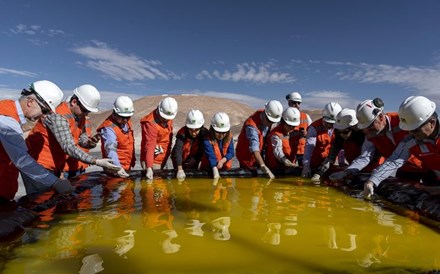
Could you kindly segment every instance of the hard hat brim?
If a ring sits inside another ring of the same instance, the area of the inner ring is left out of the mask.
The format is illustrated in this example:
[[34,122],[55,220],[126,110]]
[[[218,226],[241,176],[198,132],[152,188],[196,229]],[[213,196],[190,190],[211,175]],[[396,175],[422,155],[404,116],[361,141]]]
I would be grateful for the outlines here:
[[213,127],[213,128],[215,131],[223,133],[224,132],[228,132],[230,129],[230,127],[225,128],[221,128],[214,126]]
[[161,111],[159,109],[159,113],[162,118],[169,120],[173,120],[176,116],[176,114],[171,115],[167,115]]

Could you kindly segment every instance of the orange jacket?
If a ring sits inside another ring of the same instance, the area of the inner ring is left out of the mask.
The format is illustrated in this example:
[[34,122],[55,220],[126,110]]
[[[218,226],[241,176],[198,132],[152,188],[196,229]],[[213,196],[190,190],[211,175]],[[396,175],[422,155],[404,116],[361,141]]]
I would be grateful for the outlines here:
[[[0,197],[3,197],[7,199],[13,199],[15,195],[18,190],[18,181],[19,171],[12,162],[4,149],[3,145],[0,142],[0,174],[1,182],[0,193]],[[15,103],[15,101],[11,100],[0,100],[0,115],[6,116],[10,117],[14,119],[20,124],[20,121]]]
[[301,136],[302,137],[297,137],[300,133],[299,129],[304,128],[306,131],[308,127],[309,126],[307,114],[303,112],[300,112],[300,123],[291,134],[292,139],[291,142],[290,146],[291,146],[293,150],[295,145],[296,154],[299,155],[303,155],[305,150],[306,138]]
[[286,158],[295,163],[295,155],[292,150],[290,146],[290,134],[286,134],[284,129],[284,125],[281,123],[271,131],[268,136],[268,141],[269,143],[267,147],[265,162],[269,169],[273,170],[282,169],[286,168],[284,164],[277,159],[274,154],[274,149],[271,140],[273,135],[277,136],[282,140],[283,152]]
[[[374,144],[376,148],[380,153],[382,157],[388,158],[393,152],[397,146],[401,141],[409,132],[400,129],[399,124],[399,118],[397,113],[387,113],[386,116],[388,116],[390,122],[390,126],[394,141],[394,144],[389,138],[386,134],[382,133],[374,137],[367,139]],[[422,172],[422,165],[421,161],[412,155],[405,164],[405,165],[400,168],[402,171],[411,172]]]
[[[76,171],[85,170],[88,166],[89,168],[89,164],[83,162],[75,158],[68,156],[67,157],[66,163],[64,169],[65,172],[72,171]],[[80,125],[77,127],[81,128],[84,128],[87,135],[91,137],[91,124],[88,116],[84,117],[86,118],[80,121],[80,123],[84,123],[84,125]],[[79,147],[79,148],[88,153],[89,152],[89,148],[84,148],[80,146]]]
[[[141,162],[145,161],[147,167],[151,167],[155,164],[161,165],[162,169],[164,167],[171,152],[171,143],[173,135],[173,120],[168,120],[164,126],[159,123],[159,115],[156,110],[155,110],[142,118],[140,122],[142,130],[141,153]],[[156,146],[161,146],[164,152],[157,155],[154,155],[154,151]]]
[[[246,135],[246,127],[251,126],[255,128],[258,132],[259,136],[259,146],[261,154],[266,145],[265,140],[261,131],[258,126],[262,124],[261,115],[265,110],[258,110],[247,119],[244,123],[241,131],[239,135],[237,144],[236,149],[236,156],[239,162],[240,162],[240,166],[248,168],[253,167],[258,165],[255,158],[249,150],[249,141]],[[261,156],[264,157],[264,155]]]
[[327,156],[328,156],[332,141],[334,137],[333,133],[331,137],[328,133],[328,129],[324,126],[323,119],[322,117],[311,124],[315,129],[317,133],[316,140],[316,144],[311,157],[310,164],[311,168],[316,168],[320,166]]
[[[61,147],[60,145],[53,135],[46,127],[41,118],[36,124],[26,139],[30,155],[40,164],[47,169],[57,172],[63,171],[68,157]],[[56,113],[61,115],[68,121],[74,141],[77,143],[81,134],[85,129],[85,117],[77,123],[74,115],[69,108],[68,103],[62,102],[56,109]]]
[[[136,160],[135,156],[134,145],[134,136],[132,128],[132,124],[130,120],[127,122],[128,126],[128,131],[124,132],[113,120],[111,114],[97,129],[98,133],[102,128],[108,127],[113,129],[116,135],[116,139],[118,143],[117,152],[119,161],[122,167],[126,170],[130,170],[133,165],[134,167],[135,160]],[[105,150],[105,141],[101,139],[101,150],[103,158],[107,158],[108,156]]]
[[[215,155],[217,159],[217,161],[220,161],[227,153],[231,140],[227,141],[229,142],[224,143],[222,149],[220,149],[219,144],[215,139],[214,141],[212,137],[209,133],[206,137],[206,138],[212,146],[214,150]],[[206,154],[203,154],[200,167],[201,170],[207,170],[211,168],[207,157]],[[226,162],[223,166],[221,170],[227,170],[231,169],[232,165],[232,159]]]

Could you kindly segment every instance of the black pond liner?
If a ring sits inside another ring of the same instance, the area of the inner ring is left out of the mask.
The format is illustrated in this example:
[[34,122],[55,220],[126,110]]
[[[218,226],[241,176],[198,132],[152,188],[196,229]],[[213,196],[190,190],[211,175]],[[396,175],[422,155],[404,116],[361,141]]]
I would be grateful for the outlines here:
[[[76,195],[95,186],[119,178],[110,177],[102,172],[92,172],[83,174],[71,179],[72,184],[76,187],[75,194],[57,195],[52,191],[24,196],[17,202],[4,203],[0,204],[0,241],[10,241],[21,237],[24,232],[24,227],[31,225],[39,217],[38,213],[58,205],[65,205],[66,208],[70,208],[69,204],[76,204]],[[417,220],[431,227],[440,232],[440,187],[424,186],[419,183],[388,178],[375,191],[380,197],[374,201],[400,214]],[[363,187],[364,182],[368,179],[369,174],[358,174],[358,175],[341,183],[335,184],[324,178],[322,183],[341,189],[346,193],[353,196],[358,196]],[[232,177],[237,178],[268,177],[259,170],[250,170],[237,168],[226,171],[220,171],[220,176],[224,178]],[[292,168],[273,172],[277,177],[300,176],[301,168]],[[212,173],[205,171],[189,170],[185,172],[188,178],[212,178]],[[154,176],[168,179],[175,178],[175,170],[163,170],[155,172]],[[134,179],[144,177],[144,173],[140,170],[130,171],[130,178]]]

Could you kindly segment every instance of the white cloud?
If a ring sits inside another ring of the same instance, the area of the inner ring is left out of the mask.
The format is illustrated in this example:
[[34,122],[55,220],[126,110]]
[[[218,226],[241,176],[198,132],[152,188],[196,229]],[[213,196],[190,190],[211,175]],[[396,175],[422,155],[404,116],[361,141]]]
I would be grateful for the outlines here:
[[214,91],[209,91],[194,90],[190,91],[186,91],[186,93],[188,93],[206,96],[229,99],[237,101],[248,105],[255,108],[259,108],[263,107],[266,102],[266,100],[259,98],[251,96],[241,94],[237,93],[222,92]]
[[11,100],[15,100],[19,98],[21,93],[21,90],[8,88],[3,86],[1,87],[0,88],[0,100],[4,100],[6,99]]
[[13,28],[9,29],[9,33],[15,35],[25,35],[30,42],[38,46],[43,46],[48,44],[47,38],[54,38],[57,36],[63,36],[65,35],[64,31],[57,29],[45,29],[39,25],[31,25],[19,24]]
[[348,62],[325,62],[326,64],[333,65],[339,65],[350,66],[353,70],[340,72],[336,75],[342,80],[351,80],[358,81],[362,83],[380,83],[395,84],[411,90],[420,95],[425,96],[437,102],[440,102],[440,68],[438,67],[395,66],[383,64],[376,65],[364,63],[356,64]]
[[266,63],[242,63],[236,65],[233,71],[230,71],[226,69],[222,71],[216,70],[210,72],[207,70],[203,70],[196,75],[196,79],[200,80],[205,79],[211,79],[215,78],[224,81],[230,81],[237,82],[241,81],[248,82],[256,84],[277,83],[292,83],[296,81],[295,77],[288,73],[279,71],[275,67],[275,63],[271,61]]
[[303,102],[301,106],[302,109],[322,109],[327,103],[332,102],[337,102],[344,108],[353,108],[360,103],[358,99],[352,98],[349,93],[341,92],[343,91],[337,91],[322,90],[318,91],[314,91],[308,92],[303,94]]
[[143,80],[151,80],[160,79],[164,80],[177,79],[181,77],[172,72],[160,70],[158,67],[161,65],[161,62],[156,60],[146,60],[136,56],[123,53],[116,49],[109,48],[106,44],[98,41],[93,41],[93,45],[89,46],[74,48],[72,51],[89,59],[84,65],[92,69],[97,70],[114,79],[119,81],[124,80],[130,81]]
[[32,77],[36,77],[38,74],[32,72],[26,71],[20,71],[11,69],[3,68],[0,67],[0,74],[9,74],[21,76]]

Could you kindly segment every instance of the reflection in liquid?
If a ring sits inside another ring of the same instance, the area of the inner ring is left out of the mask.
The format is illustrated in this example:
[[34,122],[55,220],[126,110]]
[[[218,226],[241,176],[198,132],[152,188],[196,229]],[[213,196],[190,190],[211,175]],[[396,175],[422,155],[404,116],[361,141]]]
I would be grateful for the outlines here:
[[162,242],[162,249],[165,254],[175,253],[179,251],[181,246],[182,245],[170,242],[178,236],[176,231],[174,230],[166,230],[161,232],[168,237],[163,241]]
[[103,260],[99,254],[95,254],[84,257],[82,260],[83,264],[79,272],[81,274],[92,274],[100,272],[104,270],[103,265],[102,267]]
[[79,193],[76,204],[60,204],[46,211],[43,219],[34,227],[26,229],[22,244],[7,255],[0,257],[3,273],[77,273],[83,259],[93,254],[88,263],[83,263],[82,271],[100,269],[103,259],[106,269],[114,273],[146,273],[145,265],[151,273],[296,273],[326,273],[375,271],[379,273],[391,269],[422,273],[439,268],[440,256],[434,243],[440,242],[440,235],[414,221],[394,214],[361,199],[352,198],[340,192],[322,185],[317,187],[304,180],[297,182],[295,178],[277,178],[268,184],[266,180],[258,178],[246,179],[232,179],[220,178],[215,186],[210,179],[187,179],[181,183],[176,180],[155,179],[149,183],[144,180],[110,180]]
[[134,230],[126,230],[123,232],[128,233],[128,235],[122,236],[116,239],[117,244],[116,245],[115,249],[113,251],[120,256],[124,255],[134,247],[135,243],[134,233],[137,232]]

